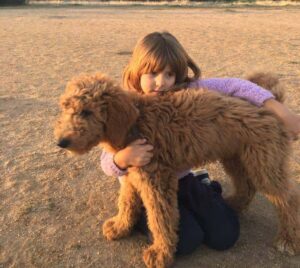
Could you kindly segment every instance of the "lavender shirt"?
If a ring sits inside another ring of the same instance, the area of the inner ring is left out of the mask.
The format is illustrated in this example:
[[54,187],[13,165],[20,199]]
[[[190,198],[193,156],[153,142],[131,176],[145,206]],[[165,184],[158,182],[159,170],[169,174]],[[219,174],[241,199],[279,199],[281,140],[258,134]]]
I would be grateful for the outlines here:
[[[255,105],[259,107],[262,106],[265,101],[274,97],[270,91],[266,90],[259,86],[249,81],[236,78],[213,78],[209,79],[202,79],[191,83],[188,87],[195,88],[206,88],[210,90],[218,92],[229,96],[238,97],[242,99],[246,100]],[[113,154],[102,150],[101,159],[101,166],[103,171],[106,175],[111,176],[119,177],[127,174],[127,170],[122,170],[118,168],[115,164],[113,160]],[[189,170],[178,174],[178,177],[181,178],[189,173]]]

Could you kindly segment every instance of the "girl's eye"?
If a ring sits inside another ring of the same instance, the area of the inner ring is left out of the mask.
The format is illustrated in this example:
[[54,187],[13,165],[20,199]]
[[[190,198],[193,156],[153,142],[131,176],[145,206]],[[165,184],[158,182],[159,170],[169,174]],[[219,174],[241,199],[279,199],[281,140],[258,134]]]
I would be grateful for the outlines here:
[[150,73],[150,74],[154,76],[157,75],[157,72],[153,71]]
[[169,77],[173,77],[175,74],[172,72],[168,72],[167,75]]
[[92,111],[88,110],[82,110],[80,114],[80,116],[85,117],[90,116],[88,115],[92,115]]

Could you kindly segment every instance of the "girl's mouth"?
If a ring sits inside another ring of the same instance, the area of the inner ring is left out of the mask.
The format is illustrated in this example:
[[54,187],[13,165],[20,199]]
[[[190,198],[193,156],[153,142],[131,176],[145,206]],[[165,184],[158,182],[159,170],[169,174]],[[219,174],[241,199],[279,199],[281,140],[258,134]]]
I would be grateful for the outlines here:
[[149,95],[155,96],[159,94],[159,92],[153,91],[148,94]]
[[156,89],[154,89],[153,92],[158,93],[166,91],[166,89],[160,88]]

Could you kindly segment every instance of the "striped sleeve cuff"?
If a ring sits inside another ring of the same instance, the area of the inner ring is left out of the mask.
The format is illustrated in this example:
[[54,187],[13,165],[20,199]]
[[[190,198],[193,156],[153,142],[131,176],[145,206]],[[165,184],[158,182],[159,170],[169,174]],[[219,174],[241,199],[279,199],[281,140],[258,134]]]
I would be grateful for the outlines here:
[[114,162],[113,158],[114,156],[114,154],[106,152],[102,152],[101,159],[101,165],[103,170],[106,175],[119,177],[127,174],[127,169],[125,170],[120,169]]

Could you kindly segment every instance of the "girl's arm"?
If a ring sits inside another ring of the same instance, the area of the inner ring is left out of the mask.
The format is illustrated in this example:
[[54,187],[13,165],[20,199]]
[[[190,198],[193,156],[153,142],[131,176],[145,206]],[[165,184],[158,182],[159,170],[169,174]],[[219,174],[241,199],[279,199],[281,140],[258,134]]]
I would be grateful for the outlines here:
[[126,147],[115,154],[109,153],[105,151],[102,151],[101,160],[101,165],[102,169],[106,175],[111,176],[122,176],[127,174],[127,168],[132,166],[133,167],[140,167],[145,165],[149,163],[152,157],[152,152],[153,146],[147,143],[146,139],[139,139],[134,141]]
[[115,164],[114,159],[114,154],[111,153],[103,150],[101,156],[101,167],[104,173],[108,176],[119,177],[127,174],[127,169],[121,169]]
[[273,94],[269,91],[249,81],[236,78],[213,78],[209,79],[205,79],[196,81],[191,84],[192,87],[202,87],[225,94],[231,96],[240,98],[248,101],[253,104],[257,106],[262,106],[265,101],[269,99],[274,99]]
[[300,115],[298,115],[289,110],[286,106],[276,100],[271,92],[249,81],[236,78],[214,78],[208,79],[198,80],[192,83],[190,87],[203,87],[231,96],[240,98],[248,101],[253,104],[257,106],[263,106],[269,110],[275,113],[278,117],[282,119],[287,129],[290,133],[293,139],[296,139],[300,132]]
[[270,99],[266,101],[265,100],[264,107],[273,112],[283,121],[286,127],[290,134],[292,139],[296,140],[297,139],[299,134],[300,134],[300,115],[295,113],[291,111],[284,105],[273,99]]

